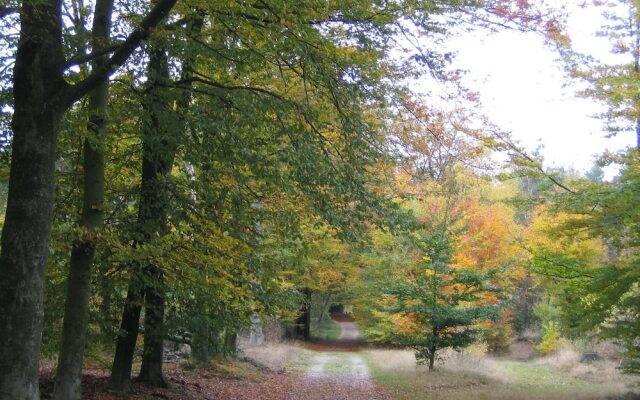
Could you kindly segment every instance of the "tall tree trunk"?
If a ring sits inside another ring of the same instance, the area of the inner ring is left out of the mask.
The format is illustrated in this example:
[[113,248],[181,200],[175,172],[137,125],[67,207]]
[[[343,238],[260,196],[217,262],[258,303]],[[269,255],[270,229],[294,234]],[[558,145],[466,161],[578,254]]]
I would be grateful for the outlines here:
[[0,399],[38,399],[38,361],[42,331],[43,309],[43,293],[53,210],[54,173],[58,127],[64,113],[72,104],[92,90],[112,71],[122,65],[156,25],[167,16],[177,0],[159,0],[140,24],[114,53],[104,67],[91,73],[87,78],[72,86],[63,80],[66,66],[62,50],[61,0],[20,1],[20,33],[14,65],[13,78],[12,158],[6,212],[1,241],[0,266],[0,388]]
[[193,364],[207,364],[209,359],[214,353],[218,352],[219,344],[219,339],[220,333],[218,328],[213,326],[208,320],[206,320],[194,328],[192,334],[193,334],[191,344],[191,356]]
[[[149,75],[158,86],[156,95],[152,94],[146,107],[148,121],[143,132],[145,155],[143,161],[143,178],[146,163],[149,179],[142,182],[143,192],[147,192],[140,205],[140,212],[145,214],[142,218],[151,229],[147,232],[148,238],[165,235],[169,232],[168,220],[169,208],[169,180],[181,135],[186,127],[179,114],[188,108],[191,97],[189,89],[191,84],[186,84],[178,95],[176,89],[170,92],[164,87],[170,80],[167,51],[163,47],[151,51]],[[167,383],[162,374],[165,329],[164,322],[165,294],[166,290],[163,271],[154,264],[149,264],[147,268],[147,282],[154,282],[145,286],[145,327],[144,346],[141,369],[138,379],[156,386],[166,387]],[[188,56],[183,59],[183,68],[180,81],[188,82],[192,75],[192,70],[196,54],[190,51]],[[187,28],[189,36],[199,35],[203,24],[203,17],[198,17],[190,20]]]
[[100,313],[101,317],[100,322],[100,332],[105,343],[112,340],[114,336],[114,322],[111,315],[112,305],[112,286],[107,278],[108,274],[108,268],[104,265],[100,265],[98,275],[104,278],[100,280],[99,286],[100,306]]
[[[176,127],[167,119],[172,117],[171,100],[166,85],[169,80],[168,58],[165,49],[151,46],[148,70],[148,90],[143,104],[145,112],[143,119],[143,157],[140,199],[138,207],[138,236],[135,241],[137,245],[148,242],[158,235],[163,235],[167,233],[168,195],[167,180],[170,175],[177,147],[177,140],[168,133],[167,128]],[[162,270],[151,263],[133,271],[133,276],[130,286],[122,322],[122,330],[126,333],[117,342],[114,362],[110,384],[114,390],[127,390],[139,327],[140,303],[145,297],[145,340],[142,365],[139,378],[152,384],[162,386],[166,385],[162,373],[162,367],[164,327],[164,282]]]
[[60,0],[23,3],[20,14],[21,28],[13,75],[14,111],[12,122],[13,136],[10,179],[4,227],[1,240],[0,271],[0,374],[0,399],[39,399],[38,378],[38,365],[43,319],[43,292],[53,209],[54,169],[58,126],[65,109],[57,100],[56,94],[65,86],[60,66],[63,60],[61,42]]
[[[152,86],[144,104],[146,122],[143,127],[143,145],[144,149],[142,181],[141,186],[142,192],[139,207],[139,221],[144,241],[149,241],[158,236],[162,236],[168,233],[169,194],[169,180],[177,149],[178,140],[176,136],[182,132],[176,132],[175,113],[171,106],[173,101],[172,95],[165,86],[170,81],[167,50],[161,46],[151,46],[148,76]],[[162,374],[164,327],[164,300],[165,292],[164,273],[157,265],[149,264],[145,266],[144,294],[145,298],[145,334],[141,370],[138,378],[155,386],[167,386]]]
[[122,317],[120,328],[121,334],[118,338],[116,344],[116,349],[109,382],[109,389],[121,392],[129,390],[133,359],[138,335],[142,300],[142,283],[140,280],[140,273],[134,271],[130,281]]
[[[104,198],[104,140],[106,132],[109,82],[106,78],[90,93],[88,106],[89,110],[88,137],[84,142],[84,179],[83,208],[79,226],[83,228],[82,237],[74,241],[71,254],[62,336],[62,340],[53,399],[58,400],[71,400],[80,399],[83,357],[86,340],[91,279],[91,272],[95,255],[96,241],[95,231],[102,225]],[[109,38],[113,0],[98,0],[95,9],[92,36],[92,48],[96,49],[105,45]],[[106,56],[95,58],[93,65],[94,70],[102,68],[107,60]]]
[[311,341],[311,321],[312,299],[312,293],[311,289],[306,288],[305,291],[306,303],[304,323],[304,327],[303,334],[306,341]]

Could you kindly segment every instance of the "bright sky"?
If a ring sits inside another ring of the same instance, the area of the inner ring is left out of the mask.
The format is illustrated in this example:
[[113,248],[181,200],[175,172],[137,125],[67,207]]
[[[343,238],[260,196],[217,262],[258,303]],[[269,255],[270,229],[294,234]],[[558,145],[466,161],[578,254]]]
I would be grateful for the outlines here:
[[[593,116],[604,109],[591,100],[576,97],[577,86],[571,84],[563,72],[563,67],[555,50],[544,44],[544,40],[538,34],[504,31],[497,33],[468,33],[451,41],[451,46],[459,53],[453,66],[469,71],[463,79],[465,85],[479,93],[486,115],[503,129],[511,131],[514,137],[531,152],[540,144],[544,144],[543,154],[546,166],[563,166],[585,171],[591,168],[595,155],[600,154],[606,149],[617,150],[635,144],[635,137],[631,134],[622,134],[614,138],[606,138],[602,122]],[[569,17],[568,22],[569,33],[576,49],[602,59],[610,60],[609,50],[610,45],[607,39],[595,36],[595,32],[604,22],[599,10],[581,8],[577,5],[585,1],[570,0],[562,2],[568,6]],[[614,171],[607,171],[609,177]]]

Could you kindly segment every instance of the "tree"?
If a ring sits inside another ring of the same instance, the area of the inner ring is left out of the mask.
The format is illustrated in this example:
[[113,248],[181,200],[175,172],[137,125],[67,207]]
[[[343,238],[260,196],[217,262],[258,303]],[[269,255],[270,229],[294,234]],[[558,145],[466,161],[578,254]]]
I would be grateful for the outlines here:
[[[554,322],[558,323],[562,334],[571,337],[586,335],[596,339],[611,339],[623,345],[630,359],[638,355],[636,339],[639,333],[635,317],[638,312],[638,298],[637,283],[640,278],[635,267],[638,257],[637,247],[640,242],[637,227],[639,199],[637,193],[639,182],[637,150],[633,150],[617,159],[625,166],[618,181],[608,183],[585,180],[576,180],[571,183],[577,189],[575,194],[557,193],[550,197],[553,205],[535,220],[532,228],[539,232],[527,241],[530,253],[529,268],[540,277],[549,297],[559,312]],[[633,363],[628,363],[628,369],[635,370],[639,367]]]
[[[89,136],[84,139],[84,167],[83,208],[79,226],[86,230],[81,237],[74,242],[71,254],[65,308],[65,315],[54,394],[54,400],[73,399],[80,399],[80,389],[84,351],[86,343],[89,300],[90,294],[91,271],[96,250],[97,230],[102,223],[104,203],[104,146],[107,124],[108,89],[109,85],[107,79],[102,79],[89,95],[89,117],[88,128]],[[109,42],[113,4],[113,0],[96,1],[91,41],[92,48],[97,49]],[[100,55],[93,60],[92,70],[100,70],[107,61],[106,55]]]
[[66,82],[65,74],[70,62],[63,56],[61,0],[42,2],[22,2],[20,9],[20,37],[16,54],[13,78],[12,154],[6,216],[2,234],[2,250],[0,254],[0,304],[4,310],[0,317],[0,393],[3,398],[38,399],[38,364],[42,319],[42,300],[53,205],[53,182],[58,126],[65,112],[76,101],[92,90],[115,69],[124,63],[154,26],[164,19],[174,5],[176,0],[159,0],[136,29],[115,49],[103,66],[73,85]]
[[429,369],[433,370],[438,350],[446,348],[460,349],[472,343],[478,331],[476,324],[480,321],[499,318],[499,306],[491,301],[487,301],[487,295],[498,291],[497,287],[491,284],[491,279],[495,277],[497,269],[491,270],[484,273],[467,268],[461,269],[452,266],[452,260],[454,243],[452,233],[441,228],[437,231],[427,234],[418,242],[423,262],[423,270],[418,272],[408,283],[392,289],[389,293],[397,298],[397,304],[393,309],[396,313],[397,323],[407,324],[398,330],[397,335],[399,343],[414,348],[418,362],[428,362]]
[[608,5],[602,12],[607,21],[605,25],[601,27],[600,35],[611,39],[611,52],[617,56],[616,61],[611,63],[605,63],[590,56],[578,54],[569,47],[564,53],[569,62],[572,74],[576,77],[586,81],[589,86],[580,94],[606,104],[607,110],[602,116],[607,121],[607,128],[613,136],[621,132],[632,132],[636,137],[636,147],[640,147],[640,93],[637,87],[637,76],[640,71],[640,14],[637,2],[632,0],[616,0],[608,3],[593,2],[592,7]]
[[[149,57],[146,88],[142,103],[143,112],[141,129],[143,146],[140,192],[134,246],[142,246],[166,235],[169,231],[171,176],[177,152],[187,129],[184,116],[178,110],[187,110],[191,99],[190,92],[196,55],[189,49],[183,52],[180,61],[182,66],[180,79],[185,84],[178,90],[170,90],[171,82],[168,43],[162,38],[152,38],[148,47]],[[110,383],[111,389],[124,390],[129,382],[139,325],[142,298],[145,306],[145,329],[143,358],[139,379],[158,386],[167,386],[162,373],[164,340],[166,333],[164,327],[165,293],[164,272],[152,262],[146,263],[134,262],[122,319],[121,334],[117,342]],[[187,16],[186,36],[193,41],[202,28],[203,16],[196,13]]]

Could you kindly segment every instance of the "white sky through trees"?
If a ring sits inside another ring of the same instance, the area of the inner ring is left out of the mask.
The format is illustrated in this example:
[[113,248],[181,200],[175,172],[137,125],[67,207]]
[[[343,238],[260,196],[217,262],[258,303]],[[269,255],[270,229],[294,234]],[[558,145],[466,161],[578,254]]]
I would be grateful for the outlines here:
[[[479,31],[466,33],[451,39],[449,43],[452,49],[458,53],[452,66],[468,71],[462,81],[464,85],[479,93],[485,114],[501,128],[512,132],[514,138],[530,151],[543,144],[542,154],[547,167],[557,166],[585,171],[592,167],[595,156],[607,150],[616,151],[635,144],[635,134],[620,133],[617,137],[607,138],[603,122],[594,116],[604,111],[604,106],[592,100],[576,97],[576,91],[580,89],[580,83],[568,79],[557,50],[544,43],[544,38],[538,34],[502,30],[494,33]],[[580,7],[586,2],[579,0],[562,1],[568,15],[567,28],[574,48],[578,51],[608,62],[613,62],[609,40],[595,35],[605,21],[600,7]],[[609,169],[607,174],[610,178],[614,171]]]

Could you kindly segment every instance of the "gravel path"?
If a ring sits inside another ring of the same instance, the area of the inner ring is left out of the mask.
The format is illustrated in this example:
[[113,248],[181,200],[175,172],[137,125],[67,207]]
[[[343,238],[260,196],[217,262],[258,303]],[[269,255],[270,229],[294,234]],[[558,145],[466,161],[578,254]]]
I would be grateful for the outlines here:
[[314,393],[312,399],[385,399],[389,397],[380,391],[373,382],[367,365],[362,356],[355,352],[357,343],[360,337],[360,333],[356,325],[352,322],[340,322],[342,331],[338,339],[338,343],[350,345],[349,351],[330,351],[330,346],[325,350],[320,349],[312,359],[311,366],[304,378],[305,385],[310,393]]

